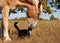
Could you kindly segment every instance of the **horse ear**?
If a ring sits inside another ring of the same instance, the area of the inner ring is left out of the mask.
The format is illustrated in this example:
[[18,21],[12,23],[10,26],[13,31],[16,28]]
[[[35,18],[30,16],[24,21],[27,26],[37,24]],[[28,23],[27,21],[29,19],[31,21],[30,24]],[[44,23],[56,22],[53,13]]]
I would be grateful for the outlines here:
[[38,7],[38,18],[40,14],[43,13],[43,6],[42,2],[39,2]]
[[43,6],[44,5],[40,4],[40,10],[39,8],[40,11],[40,15],[43,11]]

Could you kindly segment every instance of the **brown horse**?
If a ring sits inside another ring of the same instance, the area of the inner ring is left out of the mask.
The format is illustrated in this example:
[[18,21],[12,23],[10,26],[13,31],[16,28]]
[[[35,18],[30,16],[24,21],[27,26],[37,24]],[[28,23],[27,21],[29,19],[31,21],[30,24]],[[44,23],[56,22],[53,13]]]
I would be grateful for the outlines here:
[[35,6],[36,10],[36,11],[38,14],[39,16],[42,12],[42,4],[41,0],[20,0],[20,1],[25,3],[29,3],[34,6]]
[[[38,21],[38,16],[36,11],[36,7],[32,4],[32,6],[30,3],[19,1],[21,0],[0,0],[0,7],[2,7],[2,14],[3,20],[2,20],[4,28],[4,36],[6,41],[9,40],[11,40],[8,33],[8,21],[9,11],[15,9],[15,8],[17,5],[22,6],[24,6],[28,8],[27,13],[28,18],[27,18],[29,25],[28,25],[29,27],[32,23],[32,27],[35,27]],[[41,10],[41,9],[40,8],[40,10]]]

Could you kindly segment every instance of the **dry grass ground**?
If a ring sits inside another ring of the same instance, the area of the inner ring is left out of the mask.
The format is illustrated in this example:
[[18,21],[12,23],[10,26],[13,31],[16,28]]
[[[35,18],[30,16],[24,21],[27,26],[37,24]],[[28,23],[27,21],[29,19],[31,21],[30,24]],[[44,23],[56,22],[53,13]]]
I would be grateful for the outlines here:
[[[9,22],[9,34],[12,40],[13,41],[8,41],[6,42],[2,41],[1,37],[0,39],[0,43],[60,43],[60,21],[58,20],[53,20],[49,21],[39,20],[39,21],[36,27],[32,30],[32,34],[31,34],[30,38],[26,37],[23,39],[17,37],[18,35],[17,36],[17,31],[15,27],[14,28],[14,23],[17,22],[18,22],[18,24],[19,28],[24,29],[26,29],[28,24],[27,25],[27,21],[25,20],[19,20],[21,21],[17,20],[12,20],[10,21]],[[1,25],[1,21],[0,23]]]

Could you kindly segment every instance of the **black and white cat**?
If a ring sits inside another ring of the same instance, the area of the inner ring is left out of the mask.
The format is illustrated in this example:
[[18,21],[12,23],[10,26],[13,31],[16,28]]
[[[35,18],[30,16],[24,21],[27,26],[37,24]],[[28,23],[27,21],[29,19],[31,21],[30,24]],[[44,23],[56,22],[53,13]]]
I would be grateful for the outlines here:
[[15,22],[14,25],[15,27],[18,31],[18,36],[21,37],[30,36],[30,34],[32,30],[32,25],[29,27],[28,27],[27,31],[26,29],[20,30],[18,26],[17,25],[18,22]]

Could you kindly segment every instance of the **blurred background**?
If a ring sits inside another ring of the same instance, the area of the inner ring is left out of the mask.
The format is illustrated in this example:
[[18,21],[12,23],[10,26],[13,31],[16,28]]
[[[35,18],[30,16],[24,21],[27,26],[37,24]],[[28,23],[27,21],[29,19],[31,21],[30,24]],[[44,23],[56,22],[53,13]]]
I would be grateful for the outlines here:
[[[44,19],[49,20],[53,18],[53,19],[57,19],[60,20],[60,0],[41,0],[43,3],[43,12],[39,17],[40,19]],[[26,14],[27,8],[20,6],[18,7],[14,10],[10,11],[10,14],[9,19],[15,19],[18,18],[16,19],[22,18],[26,18],[27,17]],[[0,20],[2,18],[1,11],[0,13]],[[0,9],[1,9],[1,8],[0,7]]]

